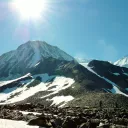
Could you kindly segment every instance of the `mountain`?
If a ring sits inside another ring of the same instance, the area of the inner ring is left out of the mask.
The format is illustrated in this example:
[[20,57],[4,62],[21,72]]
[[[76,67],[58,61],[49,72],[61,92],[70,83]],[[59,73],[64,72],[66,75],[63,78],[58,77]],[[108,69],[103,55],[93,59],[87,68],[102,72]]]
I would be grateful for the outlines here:
[[17,50],[11,51],[0,56],[0,76],[1,80],[9,79],[13,79],[20,76],[24,75],[29,72],[30,69],[35,66],[36,67],[39,63],[40,60],[44,60],[46,58],[52,57],[61,60],[65,60],[70,61],[74,59],[74,58],[69,55],[63,51],[58,48],[59,47],[52,46],[46,43],[47,42],[37,41],[28,41],[27,43],[23,44],[16,49]]
[[128,69],[128,56],[126,56],[122,58],[114,63],[114,65],[120,66],[123,67],[127,67]]
[[128,86],[128,69],[124,67],[122,67],[116,66],[108,62],[102,61],[92,60],[94,61],[91,61],[88,65],[95,73],[107,81],[113,84],[114,85],[116,86],[112,88],[118,87],[117,88],[120,90],[126,94],[128,94],[127,90]]
[[[53,99],[57,97],[59,100],[60,96],[69,97],[73,98],[80,94],[82,94],[88,91],[97,91],[101,92],[105,91],[102,88],[112,89],[112,85],[107,82],[85,68],[79,64],[75,61],[57,60],[59,59],[51,58],[46,58],[45,60],[41,60],[39,64],[35,67],[32,68],[30,73],[17,79],[6,81],[0,83],[0,91],[2,94],[0,99],[1,103],[12,103],[21,101],[24,102],[43,102],[49,99],[49,100]],[[41,101],[39,100],[42,99]]]
[[[56,47],[50,45],[45,42],[39,41],[30,41],[20,46],[15,50],[4,54],[0,56],[0,78],[5,81],[0,80],[0,104],[8,104],[13,103],[17,104],[26,103],[41,103],[49,106],[50,105],[64,106],[70,101],[77,101],[80,97],[84,99],[83,96],[90,97],[97,96],[97,100],[93,101],[91,105],[96,102],[100,101],[103,96],[110,99],[107,95],[112,94],[113,98],[113,104],[117,98],[121,101],[122,97],[128,97],[128,69],[123,67],[116,66],[108,62],[103,61],[95,60],[88,61],[88,65],[82,65],[78,63],[75,59],[63,51]],[[103,94],[100,97],[99,94]],[[128,106],[125,103],[124,106]],[[106,101],[105,97],[104,102]]]

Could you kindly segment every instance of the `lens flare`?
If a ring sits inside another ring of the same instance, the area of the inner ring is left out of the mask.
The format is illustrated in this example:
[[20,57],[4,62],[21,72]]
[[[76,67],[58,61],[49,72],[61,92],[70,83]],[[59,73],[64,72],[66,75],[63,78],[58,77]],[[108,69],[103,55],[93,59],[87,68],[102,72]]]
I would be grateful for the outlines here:
[[46,1],[44,0],[14,0],[13,4],[13,8],[14,6],[15,8],[20,14],[21,18],[26,19],[36,19],[41,17],[42,13],[44,13],[47,7]]

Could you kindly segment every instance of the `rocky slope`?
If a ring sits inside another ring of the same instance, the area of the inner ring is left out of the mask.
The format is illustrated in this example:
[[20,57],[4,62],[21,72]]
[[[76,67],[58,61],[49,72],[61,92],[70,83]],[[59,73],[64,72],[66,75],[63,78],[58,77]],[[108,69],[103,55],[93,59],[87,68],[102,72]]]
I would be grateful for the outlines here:
[[97,108],[90,108],[87,106],[81,107],[75,106],[77,107],[66,107],[62,108],[52,107],[47,107],[43,105],[39,104],[21,104],[19,105],[8,105],[0,106],[1,111],[0,118],[0,127],[3,128],[16,128],[18,125],[18,128],[31,128],[38,128],[42,127],[47,128],[56,128],[60,127],[65,128],[84,128],[88,127],[93,128],[115,128],[113,127],[120,128],[127,128],[128,122],[128,113],[127,109],[118,108],[117,106],[114,106],[114,108],[102,108],[104,107],[100,106]]

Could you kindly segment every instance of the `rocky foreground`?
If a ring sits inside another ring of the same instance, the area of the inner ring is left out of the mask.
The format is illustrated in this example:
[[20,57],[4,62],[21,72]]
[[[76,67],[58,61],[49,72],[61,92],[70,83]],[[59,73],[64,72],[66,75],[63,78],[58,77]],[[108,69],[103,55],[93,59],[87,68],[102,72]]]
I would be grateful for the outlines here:
[[68,106],[63,108],[51,107],[47,107],[43,105],[39,104],[33,105],[35,104],[23,104],[17,105],[13,104],[15,105],[1,105],[0,108],[0,119],[7,119],[21,121],[27,121],[28,123],[28,125],[34,125],[47,128],[128,128],[128,110],[120,108],[102,108],[102,106],[98,107],[100,108],[79,107],[78,106],[74,107],[70,107]]

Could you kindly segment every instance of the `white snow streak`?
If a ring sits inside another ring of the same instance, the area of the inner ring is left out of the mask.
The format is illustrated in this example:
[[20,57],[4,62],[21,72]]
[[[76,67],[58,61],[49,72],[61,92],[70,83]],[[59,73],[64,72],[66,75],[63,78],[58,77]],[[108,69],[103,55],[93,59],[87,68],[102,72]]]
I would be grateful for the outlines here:
[[43,113],[32,112],[20,111],[18,112],[20,112],[24,115],[31,114],[37,115],[41,115]]
[[5,81],[0,82],[0,86],[4,86],[5,85],[16,81],[30,76],[32,75],[29,73],[19,78],[13,80]]

